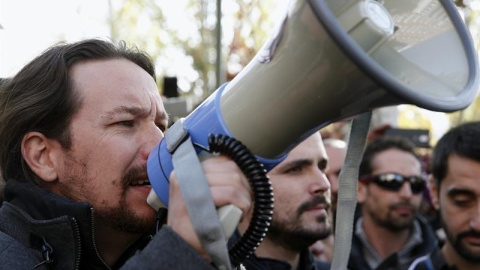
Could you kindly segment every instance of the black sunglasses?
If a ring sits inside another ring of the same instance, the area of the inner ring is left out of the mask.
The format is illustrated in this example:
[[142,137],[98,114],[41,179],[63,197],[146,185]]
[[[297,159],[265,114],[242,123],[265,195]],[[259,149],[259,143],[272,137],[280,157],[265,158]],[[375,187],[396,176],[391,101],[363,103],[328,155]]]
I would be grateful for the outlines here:
[[412,193],[418,194],[424,191],[426,184],[425,178],[420,176],[405,176],[400,174],[392,173],[382,173],[384,174],[372,175],[368,175],[364,176],[359,179],[360,182],[365,183],[373,182],[383,189],[391,191],[399,191],[405,182],[407,181],[409,182]]

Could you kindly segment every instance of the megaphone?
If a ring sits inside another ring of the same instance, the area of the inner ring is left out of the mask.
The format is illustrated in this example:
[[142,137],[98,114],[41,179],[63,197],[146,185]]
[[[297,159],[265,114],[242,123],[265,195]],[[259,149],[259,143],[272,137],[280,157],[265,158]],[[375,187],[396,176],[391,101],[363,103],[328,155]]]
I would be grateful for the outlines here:
[[[251,150],[268,171],[285,158],[288,152],[303,140],[321,128],[335,121],[360,114],[380,107],[401,104],[413,104],[430,110],[447,112],[463,109],[471,103],[476,96],[479,81],[478,62],[471,37],[463,21],[451,0],[292,0],[285,17],[275,32],[251,62],[229,83],[222,86],[185,118],[184,125],[198,153],[209,150],[208,139],[209,134],[222,134],[238,139]],[[164,205],[168,207],[169,195],[169,176],[173,169],[171,157],[164,139],[152,152],[148,159],[147,169],[152,188]]]
[[[322,127],[332,122],[359,114],[379,107],[402,104],[413,104],[430,110],[447,112],[463,109],[471,103],[477,94],[478,84],[478,61],[470,35],[451,0],[387,0],[379,2],[371,0],[292,0],[282,23],[255,57],[230,83],[222,86],[185,118],[185,127],[199,152],[208,149],[208,134],[224,134],[240,140],[255,154],[268,170],[283,160],[287,153],[300,142]],[[153,189],[164,204],[168,206],[169,176],[173,168],[170,155],[163,140],[150,154],[147,165],[148,173]]]

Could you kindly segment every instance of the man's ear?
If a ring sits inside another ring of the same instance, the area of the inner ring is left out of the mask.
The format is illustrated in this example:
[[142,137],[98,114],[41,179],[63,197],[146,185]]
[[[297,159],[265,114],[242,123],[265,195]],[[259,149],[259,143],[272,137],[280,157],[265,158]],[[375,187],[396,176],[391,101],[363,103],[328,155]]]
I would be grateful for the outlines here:
[[438,192],[439,190],[435,183],[434,178],[432,174],[431,173],[428,180],[430,195],[433,207],[437,210],[438,210],[440,206],[439,201],[439,194]]
[[23,158],[32,171],[43,180],[47,182],[51,182],[56,180],[58,176],[57,171],[58,164],[57,163],[60,159],[57,158],[58,152],[61,148],[60,144],[56,141],[48,138],[40,132],[29,132],[22,138],[21,149]]
[[357,199],[358,203],[364,203],[367,198],[367,184],[360,182],[358,182],[358,190]]

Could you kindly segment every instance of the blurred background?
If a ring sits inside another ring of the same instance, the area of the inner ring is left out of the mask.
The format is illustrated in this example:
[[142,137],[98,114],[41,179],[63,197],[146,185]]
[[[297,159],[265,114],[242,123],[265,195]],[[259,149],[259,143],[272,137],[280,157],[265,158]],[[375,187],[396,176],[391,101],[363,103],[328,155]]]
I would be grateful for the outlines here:
[[[234,78],[253,57],[270,35],[285,13],[289,0],[104,0],[0,0],[0,78],[7,78],[12,76],[28,61],[50,46],[61,41],[75,41],[80,39],[97,37],[115,40],[124,40],[130,44],[134,44],[151,55],[156,64],[158,87],[165,98],[167,110],[172,114],[172,119],[185,116],[222,84]],[[417,130],[417,135],[427,133],[427,147],[433,145],[450,127],[466,121],[480,120],[480,97],[471,106],[462,111],[448,114],[429,111],[412,106],[404,105],[380,109],[374,112],[372,128],[381,129],[386,126],[402,129]],[[469,28],[478,51],[480,37],[480,0],[470,0],[456,1],[454,1]],[[324,137],[335,137],[345,139],[348,135],[348,122],[331,124],[323,129]]]

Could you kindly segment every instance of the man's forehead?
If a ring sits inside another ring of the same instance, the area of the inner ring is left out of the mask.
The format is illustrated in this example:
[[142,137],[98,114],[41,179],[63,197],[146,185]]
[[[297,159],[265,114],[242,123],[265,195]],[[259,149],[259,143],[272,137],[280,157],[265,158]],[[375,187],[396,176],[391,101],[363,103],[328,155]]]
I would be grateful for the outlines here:
[[372,168],[378,168],[376,169],[385,168],[413,169],[421,170],[421,164],[419,160],[411,153],[397,149],[392,148],[377,153],[372,160]]
[[290,152],[287,157],[282,163],[284,164],[298,160],[307,160],[311,163],[316,163],[323,160],[327,160],[327,156],[320,136],[315,135],[311,136],[302,142],[293,149]]
[[156,84],[152,77],[144,70],[132,62],[124,59],[111,59],[109,60],[103,60],[89,61],[77,64],[72,67],[71,72],[74,89],[84,102],[90,105],[100,105],[110,112],[118,107],[136,107],[148,107],[150,111],[153,105],[158,112],[166,113]]
[[447,189],[453,189],[470,190],[480,196],[480,179],[478,176],[480,173],[480,162],[470,159],[456,155],[451,155],[448,159],[448,169],[446,177],[441,182],[442,188]]
[[70,74],[75,86],[87,86],[85,90],[89,90],[88,86],[105,87],[105,88],[112,85],[118,86],[127,83],[134,83],[141,84],[143,87],[148,86],[147,90],[155,90],[158,94],[158,90],[154,78],[138,65],[126,59],[121,58],[119,59],[93,60],[77,63],[70,68]]

